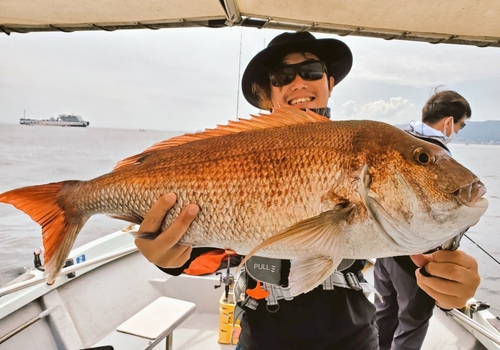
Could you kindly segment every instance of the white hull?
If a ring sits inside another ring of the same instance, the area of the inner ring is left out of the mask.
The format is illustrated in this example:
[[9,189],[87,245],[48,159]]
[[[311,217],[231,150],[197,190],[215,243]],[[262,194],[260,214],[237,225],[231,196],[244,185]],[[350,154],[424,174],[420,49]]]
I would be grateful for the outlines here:
[[25,119],[21,119],[20,122],[21,125],[34,125],[53,126],[74,127],[87,127],[90,123],[85,121],[81,122],[65,122],[61,121],[41,120]]
[[90,122],[88,121],[84,121],[81,116],[73,115],[66,115],[62,114],[55,118],[39,120],[35,119],[20,118],[20,125],[35,125],[52,126],[73,127],[85,127],[89,126]]
[[[219,314],[219,300],[225,288],[214,288],[219,282],[219,277],[214,275],[199,277],[184,275],[174,277],[167,275],[151,264],[139,253],[135,251],[131,235],[123,230],[104,237],[72,251],[70,257],[77,258],[85,254],[86,264],[94,259],[118,252],[134,251],[125,256],[79,270],[76,278],[68,279],[65,275],[57,279],[55,284],[51,286],[41,283],[7,295],[0,297],[0,338],[5,339],[8,334],[31,321],[37,320],[2,343],[1,348],[6,350],[31,349],[80,349],[111,344],[116,349],[137,349],[139,343],[151,344],[146,348],[165,349],[165,338],[157,346],[151,341],[115,331],[118,326],[161,296],[193,302],[196,306],[195,312],[173,331],[173,349],[231,349],[235,346],[218,344]],[[500,349],[500,346],[472,334],[460,324],[440,310],[436,308],[423,349],[482,349],[486,348],[477,340],[483,340],[488,349]],[[486,310],[475,313],[475,319],[482,322],[492,314]],[[24,284],[36,280],[42,272],[35,270],[35,276]],[[13,286],[0,289],[2,294],[11,290]]]

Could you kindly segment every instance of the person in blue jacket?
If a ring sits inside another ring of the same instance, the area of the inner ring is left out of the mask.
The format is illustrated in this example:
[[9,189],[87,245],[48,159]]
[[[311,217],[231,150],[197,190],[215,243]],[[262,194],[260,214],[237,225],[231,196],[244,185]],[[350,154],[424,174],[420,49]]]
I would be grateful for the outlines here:
[[[381,350],[394,349],[421,349],[429,325],[429,321],[433,313],[435,302],[432,298],[420,289],[415,280],[415,271],[417,267],[409,256],[400,256],[377,259],[374,270],[374,279],[375,287],[383,298],[383,303],[380,299],[375,299],[377,322],[379,329],[380,346]],[[421,121],[411,121],[408,127],[405,131],[418,138],[435,144],[441,147],[451,155],[447,145],[453,138],[466,125],[465,121],[471,117],[471,108],[467,100],[455,91],[446,90],[433,93],[423,107]]]

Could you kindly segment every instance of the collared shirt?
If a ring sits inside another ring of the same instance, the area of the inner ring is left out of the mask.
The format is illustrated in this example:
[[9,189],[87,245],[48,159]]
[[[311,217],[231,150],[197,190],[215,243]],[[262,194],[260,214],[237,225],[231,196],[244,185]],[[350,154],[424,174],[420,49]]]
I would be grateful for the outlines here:
[[419,121],[410,121],[409,126],[404,130],[408,133],[420,139],[436,144],[442,148],[451,156],[451,152],[448,148],[445,143],[445,137],[442,132],[431,127],[426,124]]

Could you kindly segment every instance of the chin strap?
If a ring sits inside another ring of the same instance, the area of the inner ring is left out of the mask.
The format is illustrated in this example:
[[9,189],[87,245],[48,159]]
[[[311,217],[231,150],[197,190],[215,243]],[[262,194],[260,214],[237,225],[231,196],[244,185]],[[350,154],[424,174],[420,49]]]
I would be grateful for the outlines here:
[[[320,115],[328,118],[331,119],[330,107],[325,107],[323,108],[308,108],[300,109],[304,111],[309,110]],[[268,110],[270,111],[274,110],[272,109]]]
[[330,119],[331,117],[330,108],[328,107],[324,107],[326,108],[314,108],[308,109],[318,114],[326,117]]

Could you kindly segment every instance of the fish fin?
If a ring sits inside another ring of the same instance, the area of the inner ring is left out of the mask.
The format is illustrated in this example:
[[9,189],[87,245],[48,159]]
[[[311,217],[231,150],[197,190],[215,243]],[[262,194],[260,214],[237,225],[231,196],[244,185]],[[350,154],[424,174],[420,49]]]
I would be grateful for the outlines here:
[[312,259],[295,259],[291,260],[291,265],[289,277],[289,282],[290,292],[293,297],[310,291],[325,281],[335,270],[342,259],[338,258],[334,261],[330,256],[320,256]]
[[133,165],[139,164],[153,152],[163,149],[167,149],[194,141],[206,139],[248,131],[265,129],[285,126],[302,124],[314,122],[329,122],[330,120],[325,117],[308,110],[304,111],[296,108],[288,107],[280,107],[274,109],[272,113],[268,114],[251,115],[251,119],[240,119],[237,121],[229,121],[227,125],[219,125],[214,129],[206,129],[205,131],[194,133],[189,133],[159,142],[148,148],[141,153],[124,159],[117,163],[113,170],[121,169]]
[[122,215],[107,214],[106,216],[110,217],[111,218],[121,220],[132,223],[140,225],[144,219],[142,216],[136,214]]
[[[260,250],[273,244],[277,244],[299,246],[305,251],[311,251],[311,256],[321,255],[329,258],[334,264],[336,260],[341,261],[341,248],[344,242],[343,225],[342,225],[353,210],[355,205],[351,203],[342,203],[333,209],[296,223],[264,241],[250,251],[241,262],[239,268],[241,268],[246,261]],[[325,280],[319,281],[319,276],[317,286]],[[323,272],[319,275],[323,276]],[[300,272],[296,274],[300,275]]]
[[69,191],[78,181],[64,181],[61,182],[35,186],[25,187],[13,190],[0,194],[0,202],[11,204],[18,209],[24,212],[42,227],[42,234],[44,250],[44,273],[47,277],[47,281],[53,280],[64,265],[79,232],[89,217],[74,216],[77,211],[69,207],[70,203],[65,202],[60,195],[61,191]]

